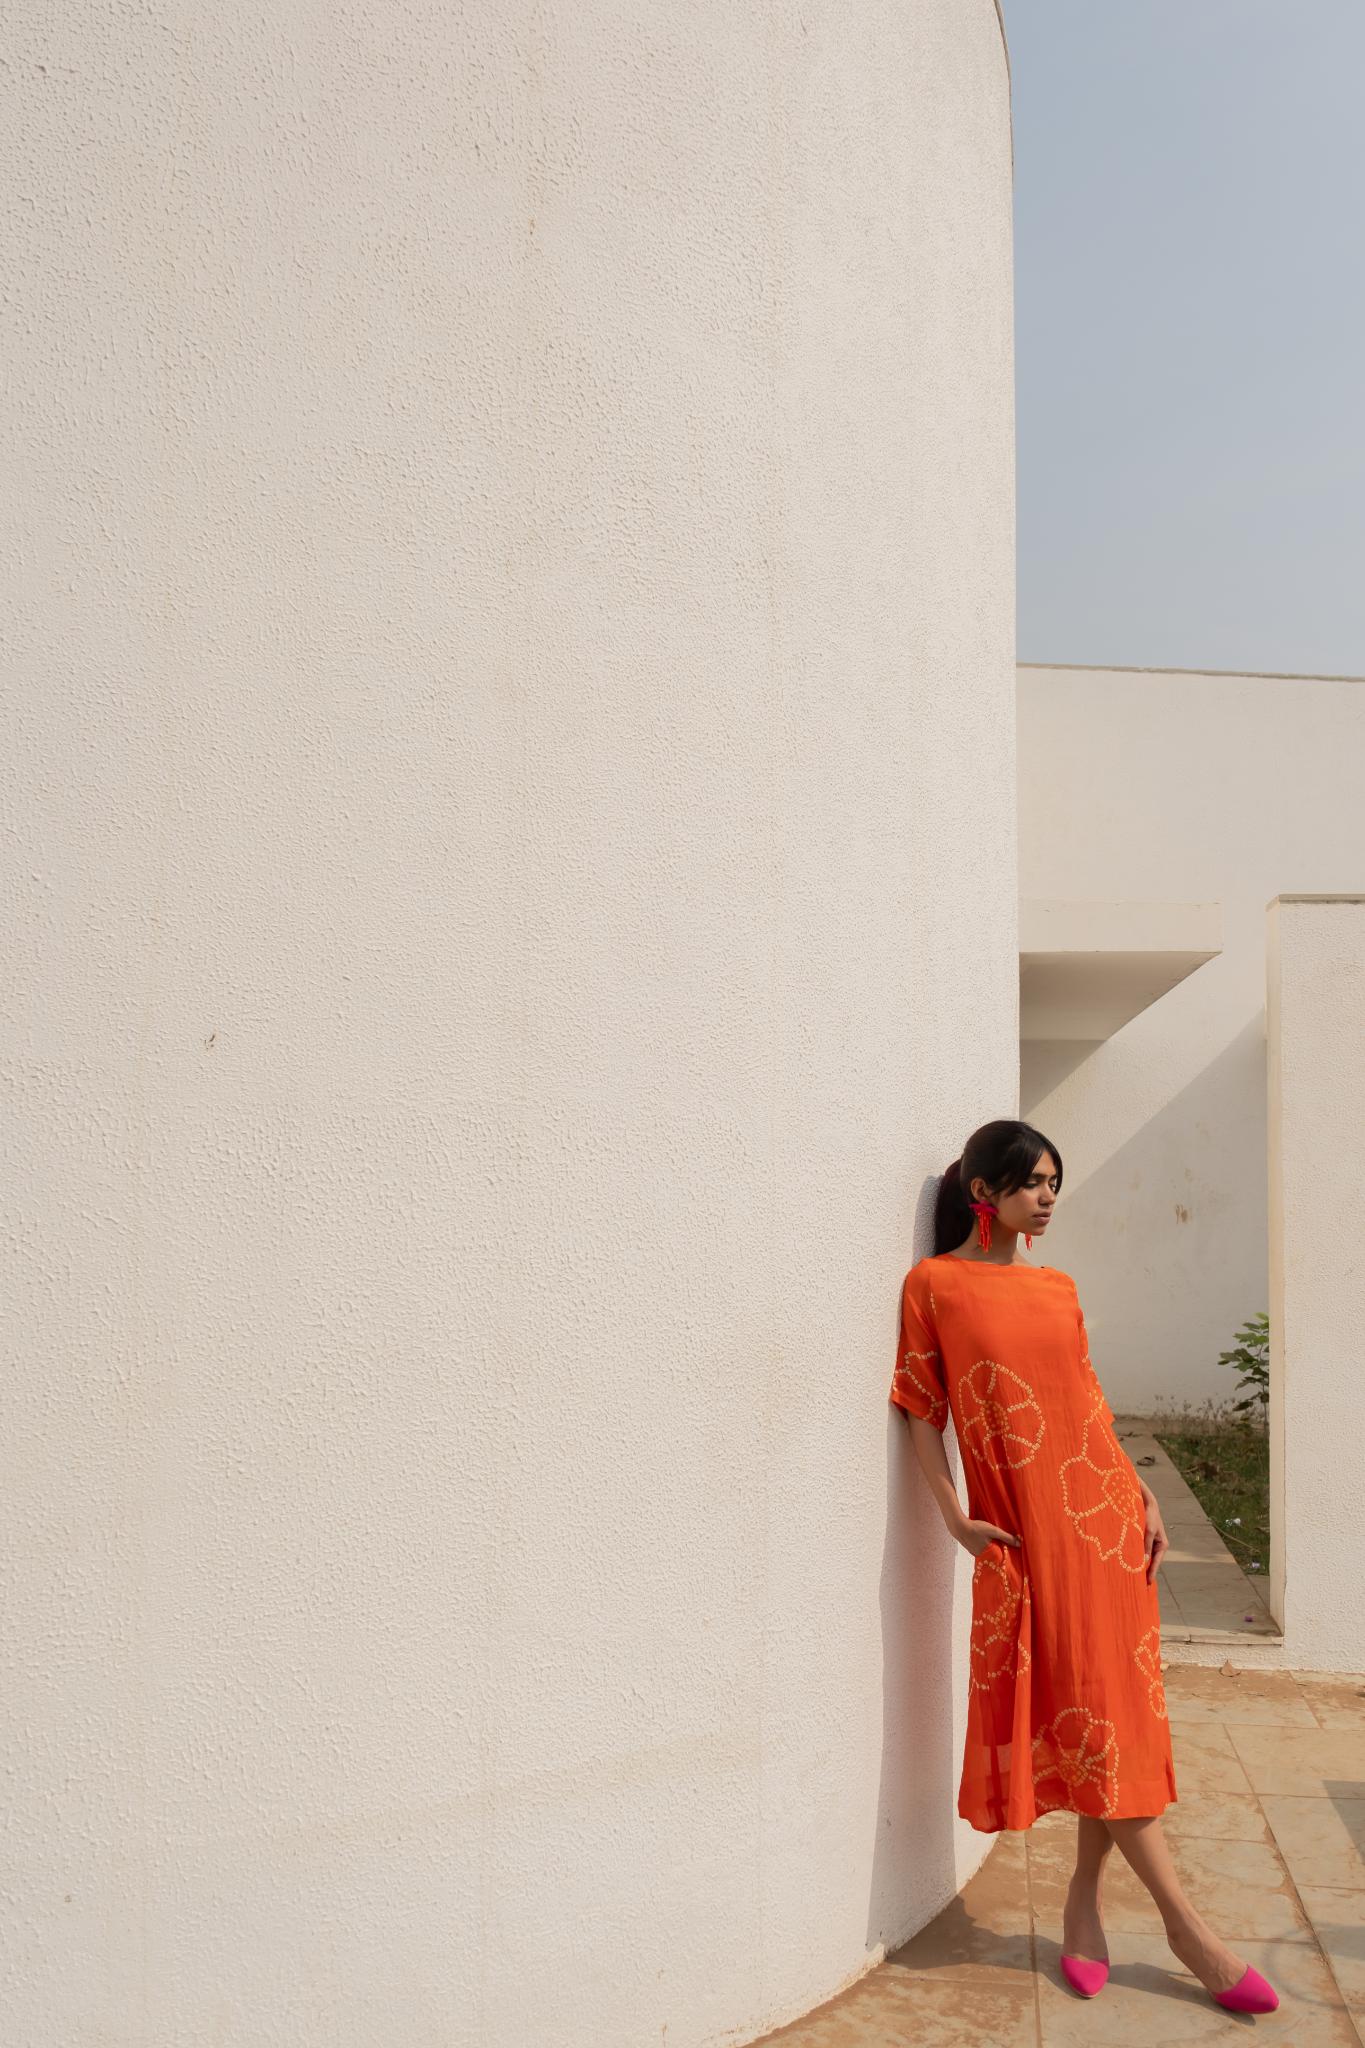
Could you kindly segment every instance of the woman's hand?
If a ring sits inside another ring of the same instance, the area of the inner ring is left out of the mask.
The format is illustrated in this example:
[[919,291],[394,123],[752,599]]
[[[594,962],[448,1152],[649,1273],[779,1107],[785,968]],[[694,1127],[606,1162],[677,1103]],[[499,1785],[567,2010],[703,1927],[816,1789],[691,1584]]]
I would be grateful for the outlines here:
[[957,1540],[977,1558],[992,1541],[999,1541],[1011,1547],[1019,1547],[1021,1540],[1019,1536],[985,1520],[964,1517],[956,1530]]
[[1144,1496],[1146,1513],[1145,1522],[1144,1547],[1146,1558],[1145,1578],[1148,1583],[1153,1583],[1162,1555],[1170,1547],[1161,1514],[1155,1495],[1144,1489]]

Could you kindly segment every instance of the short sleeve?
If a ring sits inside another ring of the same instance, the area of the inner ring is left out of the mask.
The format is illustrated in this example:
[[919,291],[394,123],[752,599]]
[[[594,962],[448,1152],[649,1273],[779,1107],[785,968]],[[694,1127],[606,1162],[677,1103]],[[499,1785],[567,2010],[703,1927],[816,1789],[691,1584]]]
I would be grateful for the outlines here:
[[1100,1415],[1112,1426],[1114,1418],[1091,1359],[1088,1336],[1084,1315],[1077,1295],[1076,1303],[1081,1363],[1092,1398],[1097,1404]]
[[898,1347],[889,1400],[909,1414],[927,1421],[942,1433],[950,1415],[941,1353],[933,1320],[928,1264],[923,1260],[905,1276],[902,1288]]

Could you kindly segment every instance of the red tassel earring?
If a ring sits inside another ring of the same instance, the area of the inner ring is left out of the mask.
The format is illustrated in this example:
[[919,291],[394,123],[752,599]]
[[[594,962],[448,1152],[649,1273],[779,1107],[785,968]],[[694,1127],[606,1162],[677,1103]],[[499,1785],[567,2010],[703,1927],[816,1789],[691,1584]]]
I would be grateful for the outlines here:
[[997,1206],[988,1202],[972,1201],[969,1205],[978,1218],[978,1243],[983,1250],[989,1250],[991,1239],[991,1217],[998,1212]]

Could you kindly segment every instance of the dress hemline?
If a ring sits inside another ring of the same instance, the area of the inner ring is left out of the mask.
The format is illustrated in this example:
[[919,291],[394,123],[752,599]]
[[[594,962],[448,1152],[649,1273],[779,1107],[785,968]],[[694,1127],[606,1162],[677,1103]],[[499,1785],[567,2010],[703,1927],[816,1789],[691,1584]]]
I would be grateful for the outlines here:
[[1065,1812],[1107,1820],[1160,1817],[1170,1805],[1178,1803],[1178,1795],[1166,1785],[1159,1794],[1133,1794],[1125,1801],[1123,1809],[1098,1815],[1086,1807],[1079,1807],[1067,1801],[1039,1803],[1029,1821],[1012,1821],[1004,1820],[983,1822],[959,1805],[957,1810],[960,1818],[968,1821],[975,1831],[986,1833],[1011,1832],[1026,1832],[1039,1820],[1054,1812]]

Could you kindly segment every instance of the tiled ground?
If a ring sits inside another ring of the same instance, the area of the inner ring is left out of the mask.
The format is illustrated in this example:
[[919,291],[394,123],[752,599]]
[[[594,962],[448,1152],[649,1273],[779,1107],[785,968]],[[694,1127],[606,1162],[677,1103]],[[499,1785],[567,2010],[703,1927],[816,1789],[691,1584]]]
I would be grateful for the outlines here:
[[1246,1573],[1163,1448],[1150,1433],[1151,1425],[1143,1419],[1118,1415],[1114,1424],[1125,1451],[1157,1496],[1170,1543],[1158,1572],[1163,1649],[1181,1662],[1181,1645],[1203,1645],[1217,1655],[1217,1644],[1242,1637],[1265,1643],[1281,1641],[1281,1632],[1265,1605],[1263,1585]]
[[1074,1855],[1075,1817],[1054,1812],[1020,1833],[1002,1833],[967,1888],[930,1924],[849,1992],[765,2040],[765,2048],[1066,2048],[1082,2043],[1108,2048],[1172,2048],[1255,2036],[1293,2048],[1357,2048],[1365,2041],[1365,1677],[1171,1664],[1164,1671],[1179,1797],[1163,1816],[1172,1855],[1188,1893],[1216,1931],[1275,1985],[1282,2001],[1273,2015],[1237,2016],[1222,2011],[1170,1952],[1153,1902],[1114,1848],[1104,1879],[1104,1915],[1111,1961],[1109,1981],[1093,2000],[1073,1994],[1059,1968],[1062,1902]]

